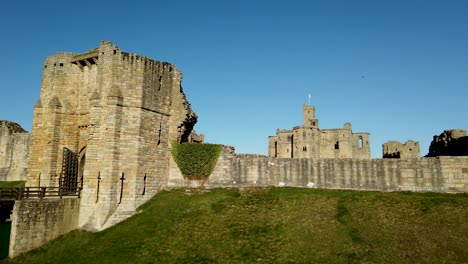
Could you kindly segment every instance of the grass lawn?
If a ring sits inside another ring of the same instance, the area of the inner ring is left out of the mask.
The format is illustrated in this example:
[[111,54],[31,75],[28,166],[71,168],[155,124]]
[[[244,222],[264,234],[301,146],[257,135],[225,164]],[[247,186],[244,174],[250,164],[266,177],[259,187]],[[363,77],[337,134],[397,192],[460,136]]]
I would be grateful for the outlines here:
[[468,261],[468,194],[438,194],[366,192],[289,188],[247,188],[245,189],[177,190],[161,192],[140,208],[142,212],[123,222],[99,233],[74,231],[57,239],[45,246],[8,262],[15,263],[255,263],[459,263]]
[[25,185],[25,181],[0,181],[0,187],[24,187]]

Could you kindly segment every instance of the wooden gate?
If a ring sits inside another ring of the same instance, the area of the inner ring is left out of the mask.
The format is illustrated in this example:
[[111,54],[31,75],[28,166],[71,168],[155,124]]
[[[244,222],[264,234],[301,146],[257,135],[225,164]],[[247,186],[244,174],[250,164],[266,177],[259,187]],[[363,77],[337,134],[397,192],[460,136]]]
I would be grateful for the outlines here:
[[62,174],[59,181],[60,191],[63,194],[72,194],[76,193],[78,182],[78,157],[76,153],[65,147],[64,147],[63,151],[62,170]]

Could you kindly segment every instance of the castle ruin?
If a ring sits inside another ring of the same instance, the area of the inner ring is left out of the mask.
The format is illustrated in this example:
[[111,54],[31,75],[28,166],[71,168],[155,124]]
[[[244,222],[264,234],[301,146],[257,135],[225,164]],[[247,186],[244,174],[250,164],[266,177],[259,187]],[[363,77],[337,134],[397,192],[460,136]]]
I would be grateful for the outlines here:
[[468,138],[466,130],[462,129],[452,129],[450,130],[444,130],[444,132],[439,135],[435,135],[430,145],[429,152],[426,157],[447,156],[468,156]]
[[353,133],[351,123],[346,123],[343,128],[329,129],[319,129],[318,120],[315,115],[315,107],[311,105],[303,105],[303,125],[294,127],[292,130],[276,130],[276,136],[268,137],[268,156],[278,158],[311,158],[315,159],[324,158],[347,158],[370,159],[370,133]]
[[[135,54],[124,52],[110,42],[101,42],[99,47],[84,53],[58,53],[45,59],[40,97],[34,108],[34,120],[31,134],[15,129],[13,125],[0,124],[0,173],[14,173],[27,179],[26,186],[39,187],[41,194],[52,188],[59,189],[60,199],[27,198],[14,201],[10,242],[10,257],[26,252],[72,230],[79,228],[92,231],[102,230],[135,214],[138,207],[162,189],[188,187],[194,184],[183,177],[170,152],[172,142],[203,142],[205,137],[192,131],[197,119],[181,87],[181,72],[172,64],[154,60]],[[320,129],[313,105],[303,105],[303,124],[288,130],[279,130],[268,139],[268,157],[260,155],[236,155],[233,147],[225,146],[212,173],[204,185],[209,188],[263,186],[283,186],[363,190],[394,191],[468,192],[468,157],[449,157],[419,158],[419,143],[411,141],[405,143],[387,142],[383,147],[383,154],[400,159],[370,159],[370,133],[354,133],[350,122],[338,129]],[[430,155],[450,154],[447,149],[466,149],[466,130],[450,130],[434,137]],[[78,190],[78,196],[67,195],[67,190]],[[467,156],[467,152],[455,152]]]
[[124,52],[110,42],[101,42],[99,47],[84,53],[69,53],[61,52],[47,58],[44,63],[40,98],[34,106],[34,119],[32,131],[27,186],[58,186],[68,188],[82,187],[79,218],[79,226],[89,230],[100,230],[109,226],[134,213],[137,207],[148,199],[165,185],[169,173],[170,145],[172,141],[187,141],[197,120],[196,116],[186,98],[181,86],[181,72],[172,64],[154,60],[135,54]]
[[382,145],[383,158],[399,158],[404,159],[415,158],[419,158],[420,156],[420,151],[419,142],[411,141],[413,140],[408,140],[406,143],[402,144],[401,142],[395,141],[389,141],[387,142]]

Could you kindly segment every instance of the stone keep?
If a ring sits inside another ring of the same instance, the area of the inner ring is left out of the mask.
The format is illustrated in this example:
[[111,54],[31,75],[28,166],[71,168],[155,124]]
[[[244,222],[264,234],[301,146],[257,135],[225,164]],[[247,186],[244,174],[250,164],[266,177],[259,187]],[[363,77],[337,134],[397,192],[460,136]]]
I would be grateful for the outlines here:
[[47,58],[44,65],[40,98],[34,108],[34,115],[27,186],[58,186],[63,161],[63,149],[68,147],[78,158],[78,186],[82,185],[79,222],[79,226],[89,230],[100,230],[110,226],[133,214],[137,207],[166,185],[169,169],[170,145],[173,140],[180,142],[186,141],[190,135],[197,118],[183,92],[181,85],[181,73],[174,65],[154,60],[138,55],[121,51],[118,47],[109,42],[101,42],[100,47],[81,54],[61,52]]
[[268,156],[276,158],[347,158],[370,159],[370,133],[352,133],[352,124],[346,123],[342,129],[320,129],[318,125],[318,120],[315,116],[315,107],[311,105],[303,105],[303,125],[294,127],[292,130],[276,130],[276,136],[270,136],[268,144]]

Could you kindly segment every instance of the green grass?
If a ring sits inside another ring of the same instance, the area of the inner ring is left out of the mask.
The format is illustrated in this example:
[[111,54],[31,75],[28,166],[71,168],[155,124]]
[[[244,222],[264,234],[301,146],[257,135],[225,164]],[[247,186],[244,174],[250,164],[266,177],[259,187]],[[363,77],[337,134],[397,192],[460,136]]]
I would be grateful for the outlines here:
[[25,181],[0,181],[0,187],[24,187],[25,185]]
[[161,192],[140,208],[143,212],[113,227],[98,233],[74,231],[41,248],[10,261],[10,263],[248,263],[455,263],[468,262],[468,196],[464,194],[452,195],[444,194],[392,193],[283,188],[249,188],[245,189],[181,190]]

